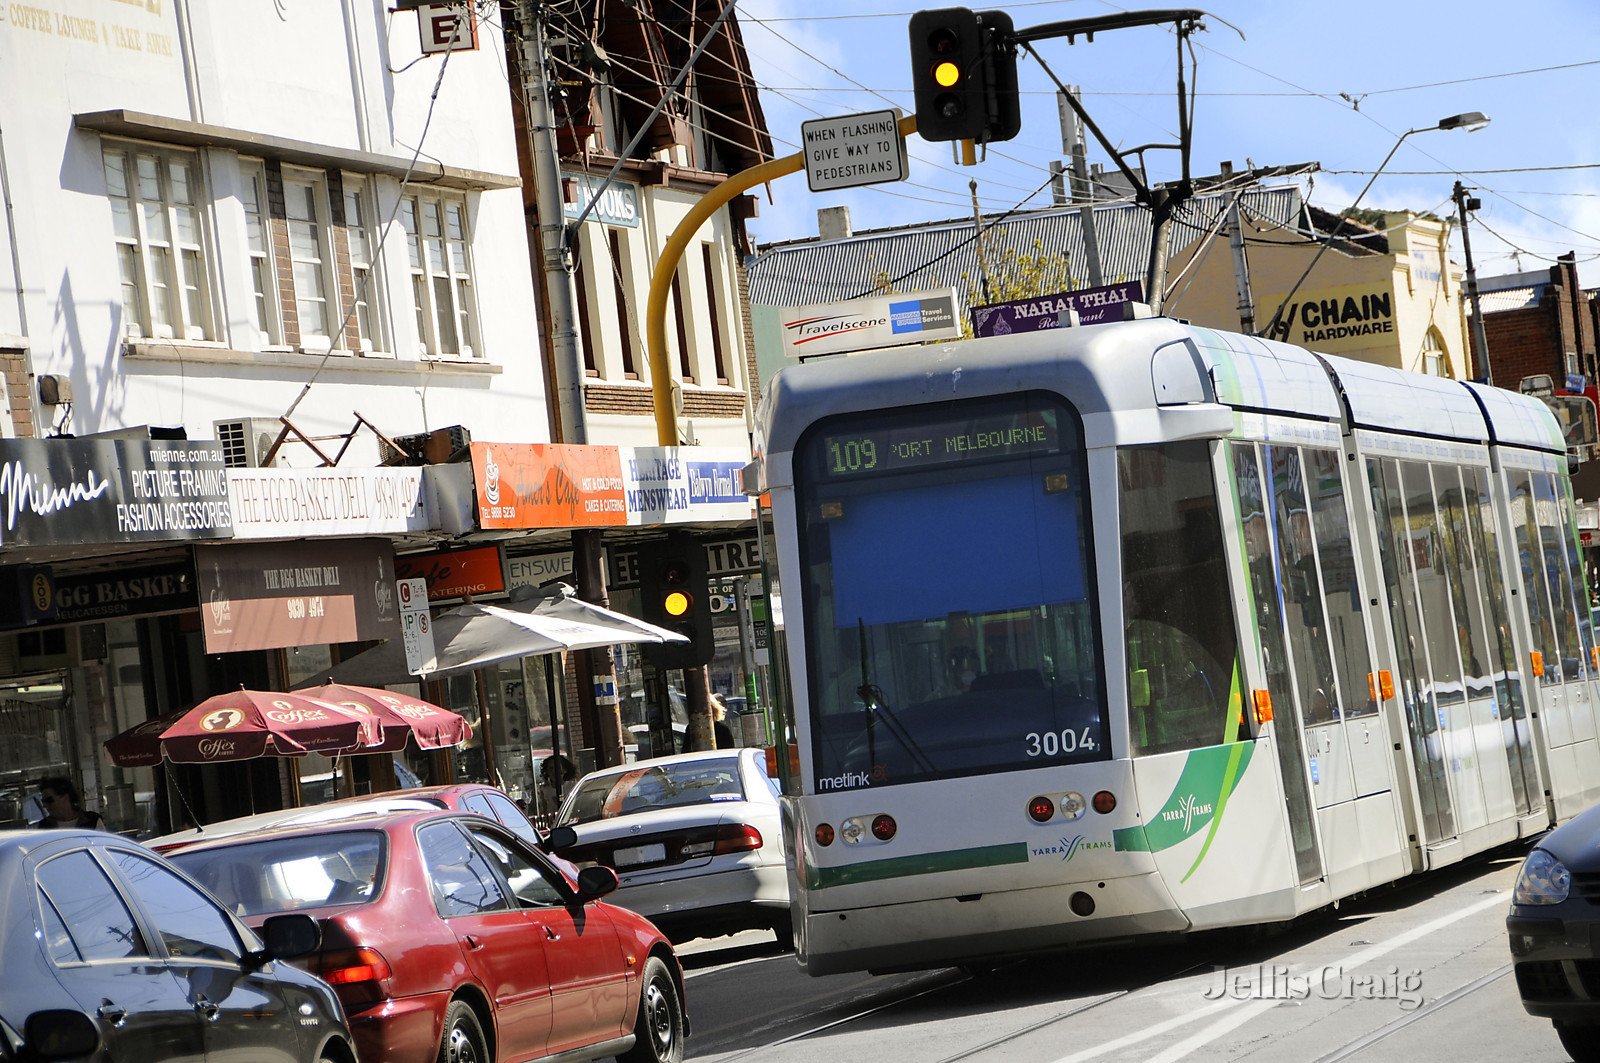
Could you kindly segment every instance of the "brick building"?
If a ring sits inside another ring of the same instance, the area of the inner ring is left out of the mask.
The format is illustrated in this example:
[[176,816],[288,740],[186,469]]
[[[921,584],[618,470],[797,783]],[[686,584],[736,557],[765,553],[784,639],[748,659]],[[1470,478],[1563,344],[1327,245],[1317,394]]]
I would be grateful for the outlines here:
[[1590,385],[1598,379],[1596,331],[1600,331],[1600,292],[1582,290],[1577,279],[1575,255],[1570,252],[1547,269],[1482,279],[1479,285],[1492,378],[1500,386],[1515,389],[1524,377],[1548,373],[1559,385],[1568,376],[1582,374]]

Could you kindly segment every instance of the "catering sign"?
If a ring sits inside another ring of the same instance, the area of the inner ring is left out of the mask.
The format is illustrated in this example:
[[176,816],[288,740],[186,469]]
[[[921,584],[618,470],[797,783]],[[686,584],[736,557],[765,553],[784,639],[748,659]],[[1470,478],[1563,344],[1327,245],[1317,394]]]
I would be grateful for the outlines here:
[[471,448],[478,522],[481,529],[564,528],[619,526],[627,521],[624,483],[618,447],[609,446],[487,443],[473,442]]
[[961,338],[962,332],[958,310],[960,299],[955,287],[932,291],[868,297],[839,302],[780,309],[780,322],[783,332],[783,353],[792,358],[918,343],[923,341]]
[[286,538],[290,537],[383,535],[432,530],[433,526],[423,486],[424,468],[335,469],[230,469],[228,473],[230,506],[235,538]]
[[227,485],[220,442],[73,438],[40,440],[0,439],[0,546],[88,545],[231,538],[232,534]]
[[503,559],[498,545],[464,549],[404,555],[395,559],[396,577],[401,580],[418,578],[425,580],[427,596],[431,602],[473,595],[497,594],[507,590]]
[[392,544],[388,539],[327,540],[310,546],[302,543],[265,543],[195,548],[201,599],[201,619],[207,652],[214,653],[385,639],[401,636]]

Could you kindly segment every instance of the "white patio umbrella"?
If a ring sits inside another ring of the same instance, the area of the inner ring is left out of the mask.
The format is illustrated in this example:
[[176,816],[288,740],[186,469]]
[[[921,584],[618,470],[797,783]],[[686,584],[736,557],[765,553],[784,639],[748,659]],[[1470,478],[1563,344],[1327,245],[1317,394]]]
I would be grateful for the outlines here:
[[[570,585],[557,584],[498,605],[465,604],[442,612],[432,619],[437,668],[428,678],[443,678],[515,658],[551,652],[639,642],[687,641],[683,636],[638,619],[578,599]],[[295,685],[297,690],[327,682],[372,686],[415,681],[407,668],[403,642],[392,639]]]

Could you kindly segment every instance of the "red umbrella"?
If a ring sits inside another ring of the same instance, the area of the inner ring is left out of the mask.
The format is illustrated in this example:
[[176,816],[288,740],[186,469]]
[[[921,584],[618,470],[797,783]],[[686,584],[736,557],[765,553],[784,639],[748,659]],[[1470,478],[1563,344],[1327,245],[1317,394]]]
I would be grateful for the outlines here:
[[181,710],[148,720],[120,733],[105,743],[105,748],[113,763],[122,767],[143,767],[158,764],[161,759],[161,736],[164,731],[179,720],[189,710]]
[[417,698],[377,688],[329,683],[321,687],[307,688],[302,692],[318,700],[334,704],[350,711],[373,714],[381,724],[383,737],[379,744],[359,751],[365,753],[395,752],[403,749],[409,737],[421,749],[428,750],[456,746],[471,737],[472,729],[468,721],[457,713]]
[[[126,764],[154,763],[147,748],[152,736],[160,751],[171,761],[183,763],[213,763],[251,759],[265,755],[293,755],[313,752],[337,755],[382,742],[382,729],[372,717],[303,695],[242,689],[210,697],[175,717],[162,718],[169,725],[157,731],[158,721],[149,721],[107,742],[107,748],[115,762]],[[135,759],[118,761],[119,747],[123,755]]]

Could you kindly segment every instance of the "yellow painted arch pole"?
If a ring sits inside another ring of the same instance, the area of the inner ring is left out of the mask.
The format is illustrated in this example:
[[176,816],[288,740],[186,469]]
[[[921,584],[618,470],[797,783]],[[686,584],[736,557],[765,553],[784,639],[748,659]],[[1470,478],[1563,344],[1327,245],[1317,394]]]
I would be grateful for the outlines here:
[[[666,306],[672,278],[690,240],[704,223],[734,197],[753,187],[803,169],[803,152],[768,161],[729,177],[699,200],[675,229],[663,248],[652,275],[646,308],[646,339],[659,446],[674,446],[678,444],[675,408],[672,401],[666,343]],[[899,135],[903,139],[916,131],[916,116],[907,116],[899,120]]]

